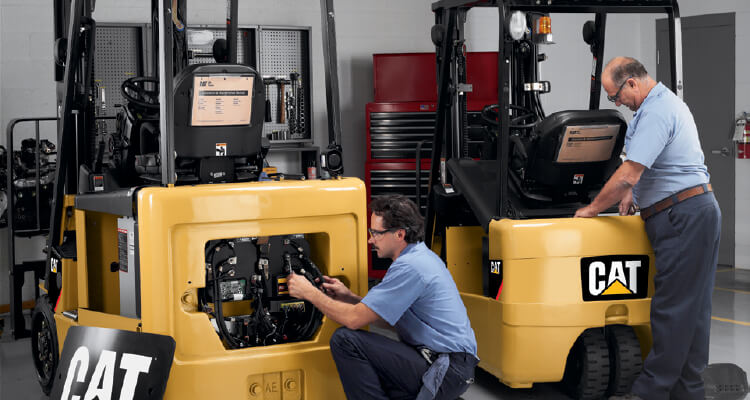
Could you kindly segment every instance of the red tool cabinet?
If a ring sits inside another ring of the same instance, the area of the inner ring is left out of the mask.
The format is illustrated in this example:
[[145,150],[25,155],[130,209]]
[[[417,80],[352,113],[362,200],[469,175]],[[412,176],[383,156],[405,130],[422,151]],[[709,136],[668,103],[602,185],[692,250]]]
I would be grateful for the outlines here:
[[[424,141],[421,150],[421,189],[419,203],[425,213],[437,98],[436,75],[436,61],[434,53],[373,54],[373,65],[375,101],[366,105],[367,151],[365,174],[368,201],[375,196],[387,194],[403,194],[416,202],[416,153],[418,142]],[[467,83],[472,84],[474,90],[467,95],[467,109],[469,113],[469,125],[479,125],[479,113],[485,105],[496,103],[498,97],[497,72],[497,52],[474,52],[467,54]],[[392,261],[378,258],[375,253],[370,251],[369,278],[381,279]]]

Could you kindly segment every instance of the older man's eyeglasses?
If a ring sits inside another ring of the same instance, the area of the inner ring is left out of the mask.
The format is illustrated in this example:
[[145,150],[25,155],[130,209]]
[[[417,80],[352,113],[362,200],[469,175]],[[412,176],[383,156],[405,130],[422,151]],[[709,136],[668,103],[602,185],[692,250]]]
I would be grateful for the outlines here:
[[372,237],[377,238],[381,237],[385,234],[389,232],[395,232],[400,229],[404,229],[406,228],[396,227],[398,228],[393,228],[382,230],[375,230],[371,228],[368,228],[368,232]]
[[616,103],[618,100],[621,92],[625,85],[629,79],[633,78],[633,75],[629,75],[623,82],[620,86],[618,90],[615,94],[614,96],[607,96],[607,99],[611,102]]

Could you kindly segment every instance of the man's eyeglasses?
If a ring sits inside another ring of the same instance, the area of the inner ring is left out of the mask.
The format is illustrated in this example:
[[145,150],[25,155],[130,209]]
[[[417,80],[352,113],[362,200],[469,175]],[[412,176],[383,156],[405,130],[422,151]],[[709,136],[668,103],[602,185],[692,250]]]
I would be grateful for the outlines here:
[[390,232],[394,232],[400,229],[405,229],[407,228],[397,227],[396,228],[392,228],[383,230],[375,230],[371,228],[367,228],[369,233],[372,237],[380,237],[386,233]]
[[623,88],[629,79],[633,78],[633,75],[631,75],[623,81],[618,90],[615,94],[614,96],[607,96],[607,99],[611,102],[616,103]]

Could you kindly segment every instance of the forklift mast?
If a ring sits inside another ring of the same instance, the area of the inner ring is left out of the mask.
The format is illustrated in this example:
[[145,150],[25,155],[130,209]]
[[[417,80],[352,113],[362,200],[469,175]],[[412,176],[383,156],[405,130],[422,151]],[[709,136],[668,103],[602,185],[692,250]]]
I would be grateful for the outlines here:
[[70,247],[62,248],[62,225],[63,204],[65,195],[77,193],[77,167],[91,157],[86,144],[90,142],[88,135],[93,127],[94,119],[93,95],[92,91],[96,23],[91,17],[95,2],[91,0],[54,0],[54,24],[55,42],[54,46],[55,78],[57,82],[57,92],[58,132],[57,136],[58,152],[50,217],[50,230],[45,251],[47,252],[45,283],[50,299],[56,299],[59,294],[59,287],[57,283],[57,271],[58,261],[64,258],[75,258],[75,239],[72,240],[72,253]]
[[[438,221],[436,187],[450,187],[451,179],[446,173],[445,163],[448,159],[466,157],[465,134],[465,92],[472,89],[466,86],[464,49],[464,36],[466,13],[473,7],[496,7],[499,15],[498,56],[498,86],[497,125],[494,129],[497,136],[496,147],[497,151],[494,188],[490,189],[496,191],[493,219],[513,218],[515,214],[509,200],[509,182],[511,110],[530,89],[524,86],[534,80],[536,76],[528,77],[525,82],[521,77],[519,59],[514,53],[514,40],[509,33],[509,23],[512,13],[520,11],[530,14],[547,16],[551,13],[595,13],[595,21],[590,21],[584,28],[585,41],[590,45],[593,58],[589,104],[589,110],[599,110],[606,24],[607,15],[613,13],[666,13],[669,21],[673,91],[681,98],[683,93],[681,31],[679,10],[677,0],[636,0],[628,2],[592,0],[553,0],[542,3],[532,0],[442,0],[432,4],[436,24],[432,30],[432,39],[436,46],[438,94],[437,114],[434,132],[428,192],[427,220],[425,226],[425,236],[428,244],[432,244],[439,229],[444,224]],[[534,47],[533,52],[532,70],[536,71],[542,59]],[[535,102],[539,107],[538,114],[545,118],[537,93]]]

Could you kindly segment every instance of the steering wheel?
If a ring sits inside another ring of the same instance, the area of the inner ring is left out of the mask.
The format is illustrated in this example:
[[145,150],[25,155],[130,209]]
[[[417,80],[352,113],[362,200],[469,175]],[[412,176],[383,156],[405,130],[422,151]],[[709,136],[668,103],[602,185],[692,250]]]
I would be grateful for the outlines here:
[[485,123],[491,127],[498,127],[499,125],[498,121],[499,109],[499,104],[492,104],[484,107],[481,112],[481,117]]
[[[156,78],[150,77],[133,77],[124,81],[121,86],[121,92],[123,96],[128,102],[150,110],[159,109],[159,82]],[[147,85],[154,88],[154,90],[146,90]]]

